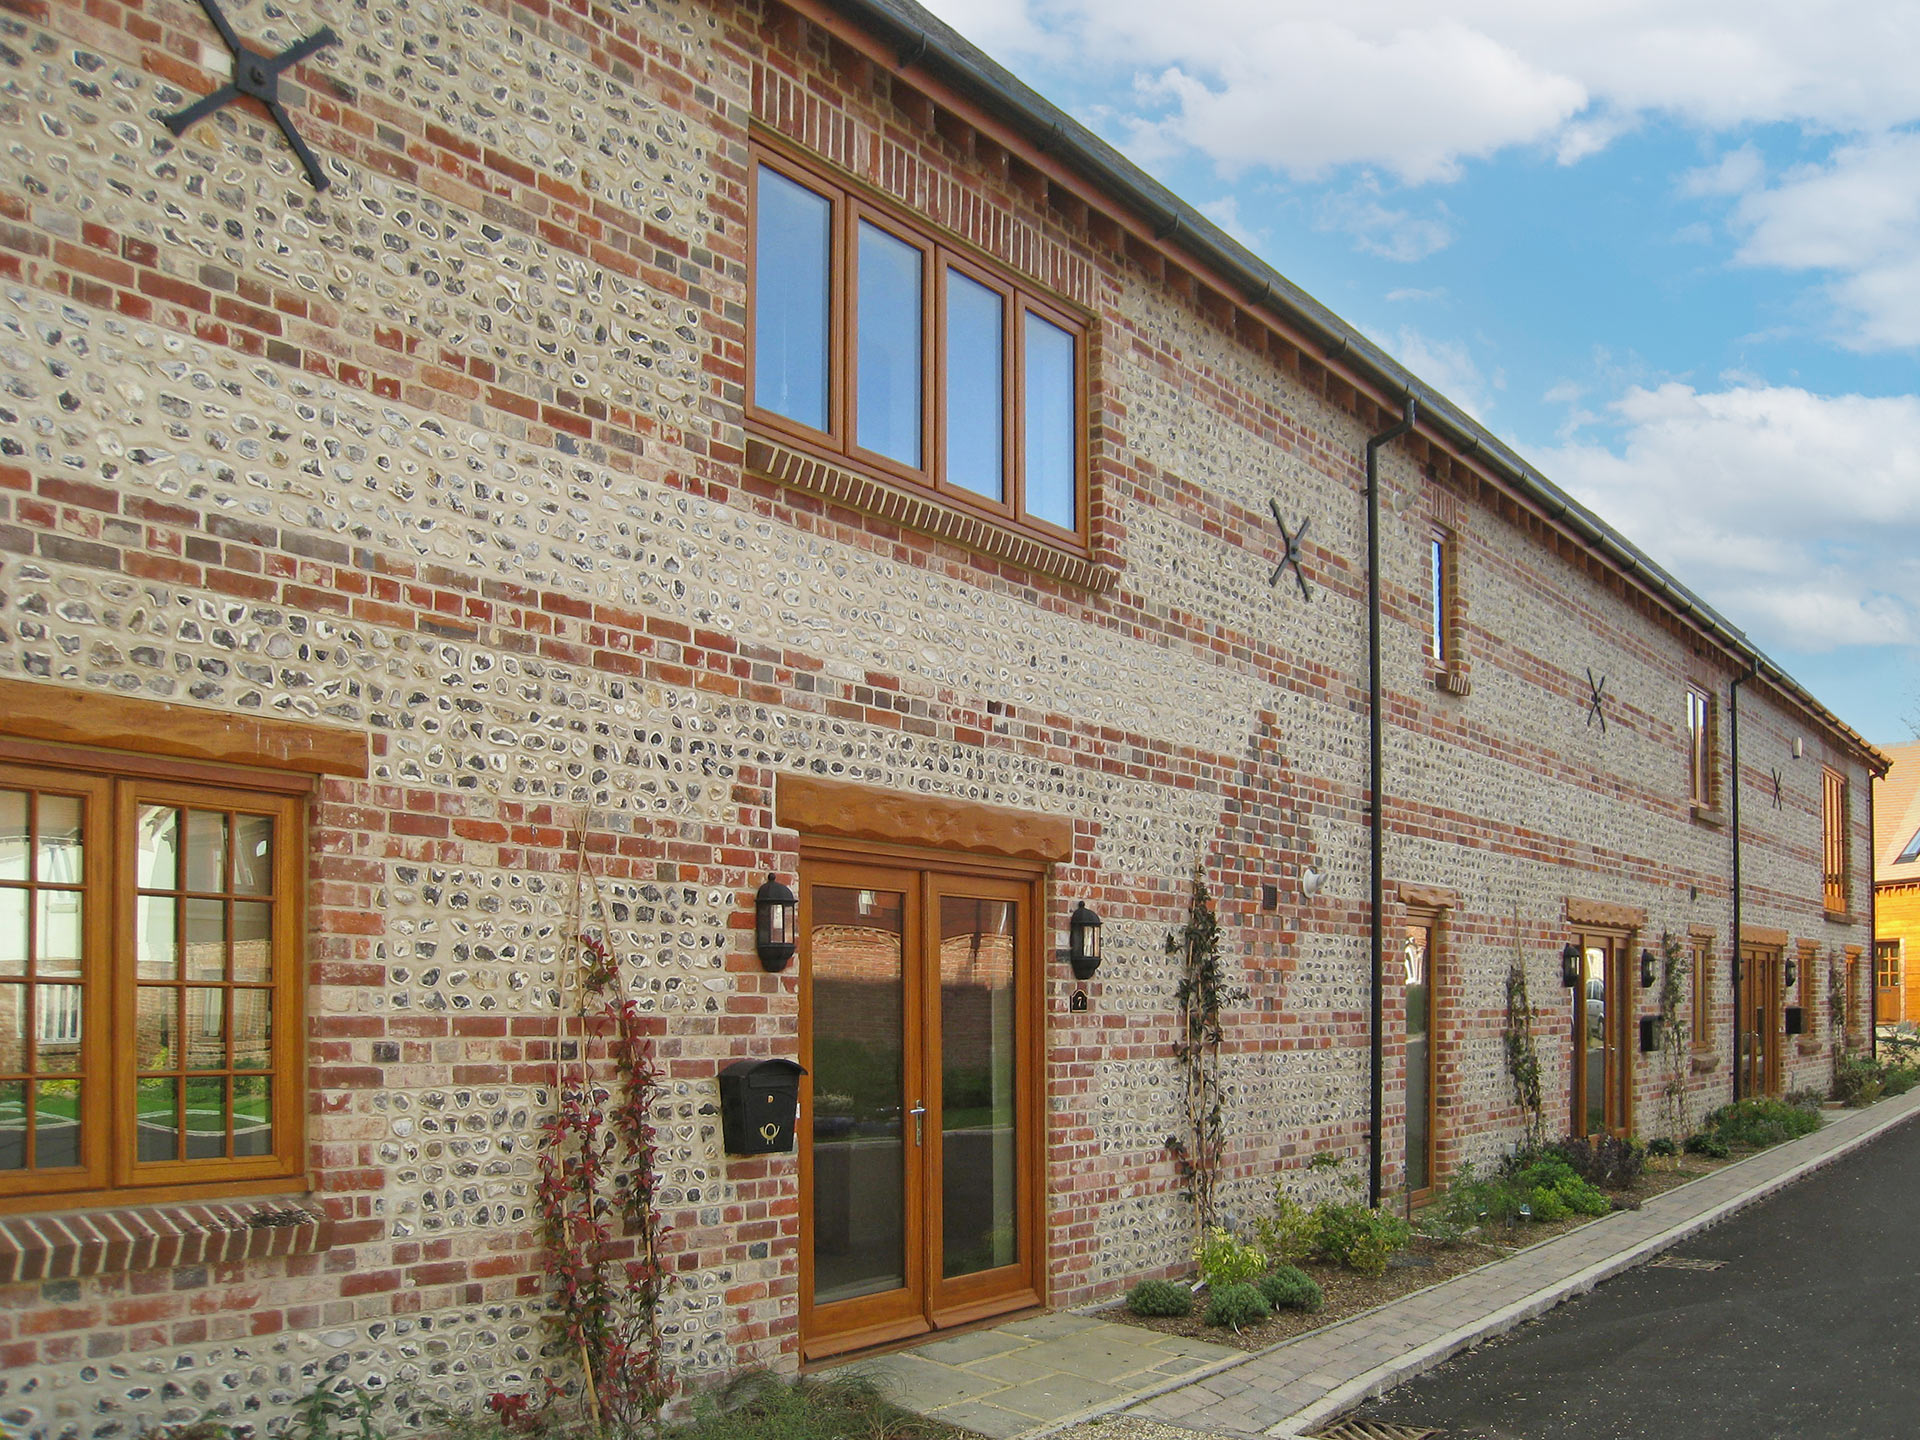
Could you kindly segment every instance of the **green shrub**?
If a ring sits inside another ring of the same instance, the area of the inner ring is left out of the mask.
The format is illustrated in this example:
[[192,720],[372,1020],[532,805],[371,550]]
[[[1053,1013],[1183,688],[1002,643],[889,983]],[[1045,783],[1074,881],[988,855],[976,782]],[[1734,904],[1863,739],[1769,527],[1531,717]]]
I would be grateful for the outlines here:
[[1267,1300],[1255,1285],[1243,1282],[1229,1285],[1213,1293],[1203,1319],[1210,1325],[1238,1329],[1267,1321],[1271,1313]]
[[1765,1148],[1818,1130],[1822,1122],[1819,1114],[1769,1098],[1747,1098],[1716,1110],[1707,1117],[1703,1130],[1730,1147]]
[[1406,1247],[1411,1238],[1411,1227],[1402,1219],[1359,1203],[1326,1202],[1316,1208],[1315,1214],[1320,1220],[1320,1251],[1327,1259],[1362,1274],[1375,1275],[1383,1273],[1392,1254]]
[[1315,1214],[1289,1196],[1281,1186],[1276,1185],[1273,1214],[1256,1219],[1254,1228],[1258,1243],[1271,1261],[1291,1263],[1311,1257],[1319,1249],[1319,1223]]
[[1316,1281],[1295,1266],[1283,1265],[1261,1277],[1256,1284],[1262,1296],[1273,1309],[1298,1309],[1311,1312],[1319,1310],[1323,1304],[1322,1291]]
[[1832,1090],[1833,1097],[1851,1108],[1867,1105],[1879,1098],[1885,1089],[1887,1077],[1885,1067],[1875,1060],[1864,1057],[1850,1057],[1840,1060],[1835,1069]]
[[[907,1412],[885,1398],[873,1378],[844,1371],[790,1382],[757,1370],[743,1372],[725,1385],[696,1397],[691,1419],[662,1429],[662,1440],[835,1440],[849,1436],[884,1436],[891,1440],[954,1440],[958,1432],[940,1420]],[[581,1425],[581,1435],[591,1433]]]
[[1546,1186],[1536,1186],[1528,1192],[1531,1218],[1537,1222],[1548,1223],[1566,1218],[1571,1212],[1569,1207],[1554,1188]]
[[1717,1159],[1724,1159],[1730,1156],[1730,1147],[1716,1135],[1710,1132],[1703,1131],[1687,1138],[1682,1145],[1686,1153]]
[[1672,1158],[1678,1155],[1679,1151],[1675,1141],[1669,1137],[1662,1136],[1651,1140],[1646,1147],[1646,1154],[1650,1157]]
[[1166,1280],[1148,1279],[1138,1283],[1128,1292],[1126,1303],[1130,1312],[1141,1316],[1176,1317],[1189,1315],[1193,1307],[1193,1293],[1186,1285]]
[[1443,1226],[1462,1232],[1485,1223],[1509,1223],[1517,1217],[1522,1198],[1514,1188],[1499,1178],[1481,1176],[1470,1162],[1461,1165],[1451,1177],[1443,1195],[1432,1209]]
[[1267,1270],[1270,1263],[1266,1254],[1259,1246],[1240,1241],[1223,1227],[1209,1228],[1196,1245],[1195,1256],[1202,1277],[1210,1290],[1218,1290],[1253,1281]]
[[1604,1189],[1623,1190],[1632,1188],[1641,1176],[1647,1149],[1635,1141],[1611,1135],[1591,1137],[1570,1137],[1559,1140],[1546,1148],[1545,1154],[1563,1161],[1582,1180]]
[[1902,1063],[1888,1063],[1884,1066],[1885,1082],[1884,1093],[1889,1096],[1905,1094],[1920,1084],[1920,1070]]

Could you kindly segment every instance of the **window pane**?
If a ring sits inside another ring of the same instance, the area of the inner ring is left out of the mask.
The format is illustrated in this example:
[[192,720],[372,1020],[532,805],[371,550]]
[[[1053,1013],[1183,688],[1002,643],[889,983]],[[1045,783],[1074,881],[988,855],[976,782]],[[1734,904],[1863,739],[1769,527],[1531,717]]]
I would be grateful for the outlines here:
[[234,866],[233,889],[237,894],[269,894],[272,888],[272,818],[267,816],[239,815],[234,819]]
[[233,1155],[268,1155],[272,1151],[271,1080],[268,1076],[241,1076],[233,1080]]
[[265,981],[271,978],[271,905],[259,902],[236,902],[233,907],[233,979],[237,981]]
[[179,820],[179,812],[168,807],[141,806],[138,823],[137,885],[151,889],[174,889],[178,887],[177,855]]
[[185,992],[184,1069],[192,1071],[225,1070],[227,1059],[224,989],[216,987],[190,987]]
[[141,986],[138,993],[136,1028],[136,1068],[141,1071],[176,1069],[174,1048],[177,1035],[177,990],[169,986]]
[[946,478],[950,483],[998,501],[1005,499],[1003,434],[1003,302],[1000,294],[954,270],[948,270],[946,304]]
[[223,1157],[227,1148],[226,1082],[222,1077],[188,1079],[186,1087],[186,1123],[185,1152],[188,1159]]
[[1019,931],[1013,903],[977,897],[943,896],[940,941],[943,1273],[948,1279],[1013,1264],[1017,1259],[1017,1121],[1015,1101],[1016,1039],[1015,937]]
[[170,1078],[142,1079],[138,1084],[137,1114],[138,1158],[142,1161],[158,1161],[173,1160],[179,1158],[179,1140],[176,1110],[176,1081]]
[[1076,469],[1077,429],[1075,397],[1075,340],[1072,334],[1029,311],[1024,316],[1025,408],[1024,478],[1026,511],[1032,516],[1070,530],[1077,527]]
[[36,971],[42,975],[79,975],[82,934],[81,893],[76,891],[38,891],[38,921],[36,939]]
[[137,900],[136,936],[138,978],[150,980],[169,980],[178,978],[177,902],[173,897],[142,896]]
[[187,978],[197,980],[219,980],[225,978],[226,905],[224,901],[203,899],[186,901],[187,913],[186,958]]
[[829,319],[829,278],[832,208],[829,200],[764,166],[758,169],[753,330],[755,398],[757,405],[819,430],[828,429]]
[[1436,662],[1444,664],[1449,659],[1446,649],[1445,541],[1439,536],[1432,536],[1430,542],[1430,654]]
[[189,811],[187,819],[186,870],[185,888],[192,891],[225,892],[226,886],[227,816],[218,812]]
[[0,880],[25,881],[28,877],[28,795],[23,791],[0,790]]
[[26,1108],[27,1086],[24,1081],[0,1081],[0,1171],[26,1169]]
[[271,1005],[271,992],[264,989],[235,989],[231,994],[233,1033],[233,1064],[235,1069],[265,1069],[269,1060]]
[[34,1168],[72,1167],[80,1163],[80,1082],[76,1080],[44,1081],[36,1086],[34,1126]]
[[0,1074],[20,1076],[28,1070],[26,1011],[28,987],[16,982],[0,984]]
[[28,944],[28,906],[30,891],[23,889],[14,890],[0,889],[0,975],[21,975],[25,973]]
[[39,798],[37,862],[36,878],[42,882],[56,884],[79,884],[82,879],[81,800],[77,797],[42,794]]
[[77,985],[43,985],[35,987],[36,1069],[43,1073],[71,1073],[79,1070],[82,1035],[82,988]]
[[915,467],[921,465],[921,251],[864,221],[859,227],[857,341],[857,443],[862,447]]

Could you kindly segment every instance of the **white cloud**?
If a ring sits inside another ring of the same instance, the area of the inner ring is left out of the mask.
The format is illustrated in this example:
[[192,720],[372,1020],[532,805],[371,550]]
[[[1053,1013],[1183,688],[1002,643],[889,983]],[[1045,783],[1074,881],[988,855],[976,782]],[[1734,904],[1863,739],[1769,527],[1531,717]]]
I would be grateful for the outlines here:
[[1452,0],[1443,19],[1421,0],[1293,0],[1256,6],[1237,0],[954,0],[931,0],[935,11],[997,53],[1068,64],[1080,80],[1098,71],[1144,78],[1140,120],[1150,123],[1154,143],[1193,147],[1230,174],[1257,167],[1313,178],[1342,165],[1369,164],[1410,183],[1451,179],[1465,161],[1514,146],[1542,146],[1568,164],[1603,147],[1649,115],[1668,115],[1712,130],[1787,122],[1838,133],[1870,133],[1920,118],[1920,89],[1912,81],[1912,58],[1920,52],[1920,7],[1902,0]]
[[1386,205],[1380,198],[1378,185],[1369,179],[1351,190],[1326,196],[1318,208],[1316,223],[1320,229],[1344,232],[1353,238],[1361,250],[1392,261],[1411,264],[1441,250],[1451,242],[1452,233],[1444,218],[1444,206],[1434,215],[1418,215],[1408,209]]
[[1496,372],[1491,378],[1484,373],[1466,346],[1459,342],[1435,340],[1410,327],[1402,327],[1397,333],[1392,349],[1396,356],[1415,376],[1476,419],[1483,420],[1491,408],[1494,393],[1504,387],[1504,377]]
[[1238,196],[1228,195],[1218,199],[1200,204],[1196,208],[1233,237],[1252,249],[1258,250],[1269,237],[1265,229],[1250,225],[1241,217]]
[[1681,193],[1693,197],[1722,196],[1736,196],[1754,188],[1764,176],[1765,160],[1752,144],[1746,144],[1725,154],[1714,164],[1689,172],[1681,178]]
[[1388,302],[1397,303],[1441,301],[1448,297],[1446,287],[1425,288],[1403,287],[1388,291],[1384,297]]
[[1611,407],[1610,419],[1622,429],[1617,448],[1579,442],[1540,454],[1546,473],[1639,544],[1763,645],[1817,652],[1848,644],[1920,644],[1920,397],[1820,396],[1798,388],[1738,385],[1710,393],[1672,383],[1630,390]]

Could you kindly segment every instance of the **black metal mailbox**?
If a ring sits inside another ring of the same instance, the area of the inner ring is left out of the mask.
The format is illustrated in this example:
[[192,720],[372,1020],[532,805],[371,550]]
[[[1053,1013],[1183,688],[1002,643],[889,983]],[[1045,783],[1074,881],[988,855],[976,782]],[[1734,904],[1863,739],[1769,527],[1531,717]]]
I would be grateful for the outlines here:
[[718,1072],[724,1148],[731,1155],[786,1153],[793,1151],[800,1077],[807,1072],[791,1059],[738,1060]]
[[1656,1015],[1640,1016],[1639,1025],[1639,1048],[1642,1053],[1656,1053],[1661,1047],[1661,1017]]
[[1804,1008],[1799,1006],[1788,1006],[1784,1012],[1784,1033],[1789,1036],[1798,1036],[1806,1033]]

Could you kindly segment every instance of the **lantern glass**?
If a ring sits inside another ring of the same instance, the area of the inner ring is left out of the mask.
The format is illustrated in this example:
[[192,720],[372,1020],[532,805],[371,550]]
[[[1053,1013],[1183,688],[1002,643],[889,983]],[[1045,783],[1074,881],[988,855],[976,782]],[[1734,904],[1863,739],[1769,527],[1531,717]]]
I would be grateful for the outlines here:
[[770,875],[756,893],[756,915],[755,920],[756,950],[764,968],[770,971],[782,971],[794,956],[797,900],[792,890]]
[[1090,979],[1101,964],[1101,917],[1080,901],[1070,916],[1068,961],[1077,979]]

